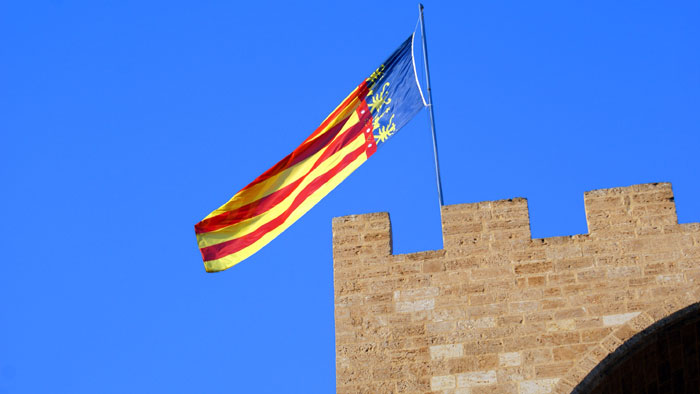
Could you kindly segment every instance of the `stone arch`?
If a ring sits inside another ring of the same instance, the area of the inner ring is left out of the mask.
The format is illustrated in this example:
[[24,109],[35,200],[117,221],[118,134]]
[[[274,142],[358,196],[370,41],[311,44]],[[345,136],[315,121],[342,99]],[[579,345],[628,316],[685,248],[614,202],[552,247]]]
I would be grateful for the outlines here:
[[700,313],[700,290],[692,290],[680,296],[671,297],[664,305],[652,308],[641,313],[636,317],[618,328],[607,336],[596,345],[590,348],[587,352],[565,375],[553,389],[552,394],[579,394],[588,393],[609,371],[616,361],[624,359],[627,354],[636,350],[636,346],[641,344],[655,334],[663,330],[668,326],[691,315]]

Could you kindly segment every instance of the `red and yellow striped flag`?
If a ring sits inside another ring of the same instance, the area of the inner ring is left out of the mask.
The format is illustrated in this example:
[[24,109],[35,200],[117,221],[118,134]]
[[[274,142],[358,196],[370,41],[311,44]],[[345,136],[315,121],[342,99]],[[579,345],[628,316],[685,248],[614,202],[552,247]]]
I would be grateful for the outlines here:
[[195,225],[197,239],[207,272],[213,272],[227,269],[250,256],[272,240],[297,220],[370,157],[383,142],[392,135],[425,105],[416,76],[412,50],[413,40],[412,35],[394,54],[348,96],[299,147],[236,194],[226,203]]

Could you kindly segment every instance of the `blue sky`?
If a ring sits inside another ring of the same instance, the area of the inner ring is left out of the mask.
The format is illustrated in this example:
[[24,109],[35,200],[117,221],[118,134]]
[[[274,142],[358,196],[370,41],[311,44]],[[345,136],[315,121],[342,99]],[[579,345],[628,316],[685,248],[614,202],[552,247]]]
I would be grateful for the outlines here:
[[[335,388],[331,217],[388,210],[393,220],[395,254],[442,248],[427,112],[420,113],[364,165],[292,227],[254,256],[224,273],[205,274],[192,226],[297,146],[353,88],[379,65],[414,29],[418,16],[415,2],[162,2],[53,0],[0,3],[0,231],[0,393],[329,393]],[[425,11],[445,202],[451,204],[517,197],[528,197],[533,238],[587,233],[582,196],[586,190],[652,182],[673,182],[679,222],[700,222],[700,46],[700,5],[696,2],[465,2],[425,1]]]

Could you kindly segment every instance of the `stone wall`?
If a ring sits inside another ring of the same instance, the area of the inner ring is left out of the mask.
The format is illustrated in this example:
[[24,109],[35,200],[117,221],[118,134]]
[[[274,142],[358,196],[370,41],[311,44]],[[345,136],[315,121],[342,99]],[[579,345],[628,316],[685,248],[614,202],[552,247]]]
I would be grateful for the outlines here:
[[438,393],[457,394],[503,393],[524,394],[569,393],[604,359],[631,337],[674,312],[700,300],[700,223],[678,224],[670,184],[660,183],[592,191],[584,194],[589,234],[531,240],[527,200],[521,198],[442,207],[443,249],[393,256],[390,218],[387,213],[346,216],[333,220],[337,393]]

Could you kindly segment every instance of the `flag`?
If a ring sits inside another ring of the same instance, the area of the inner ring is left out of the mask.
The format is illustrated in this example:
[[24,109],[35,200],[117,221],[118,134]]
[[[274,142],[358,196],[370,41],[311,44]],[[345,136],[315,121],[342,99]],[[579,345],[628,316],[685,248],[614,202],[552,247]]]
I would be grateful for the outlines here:
[[426,105],[417,77],[413,52],[414,33],[344,100],[299,147],[233,196],[230,200],[195,225],[195,231],[206,271],[213,272],[229,268],[255,253],[297,220],[363,163],[421,109]]

